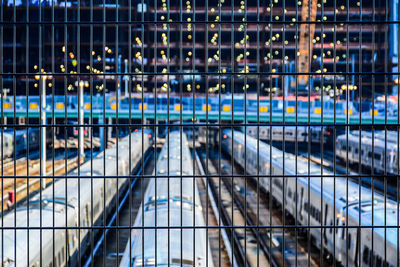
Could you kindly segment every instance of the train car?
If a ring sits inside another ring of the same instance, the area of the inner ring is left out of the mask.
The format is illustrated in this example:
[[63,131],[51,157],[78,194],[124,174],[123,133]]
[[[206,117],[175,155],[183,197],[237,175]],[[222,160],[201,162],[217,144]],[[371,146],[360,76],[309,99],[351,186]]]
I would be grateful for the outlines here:
[[[156,167],[153,174],[155,178],[151,179],[144,196],[142,205],[137,214],[132,232],[122,258],[120,266],[208,266],[213,267],[212,256],[206,237],[206,230],[202,228],[194,230],[190,227],[197,226],[205,226],[200,199],[196,182],[194,178],[190,177],[193,173],[193,163],[185,134],[175,131],[170,133],[159,156]],[[141,226],[150,227],[145,229],[140,229]],[[184,230],[178,227],[189,227]]]
[[[2,259],[2,266],[76,266],[79,258],[83,257],[90,243],[90,238],[97,233],[88,227],[104,225],[103,215],[108,216],[115,206],[117,192],[121,190],[128,185],[129,176],[131,172],[141,161],[142,151],[147,152],[152,142],[152,134],[144,131],[142,143],[142,132],[138,131],[119,141],[118,147],[110,148],[98,154],[94,159],[81,165],[79,169],[67,174],[68,179],[62,178],[55,181],[53,185],[42,191],[41,195],[36,195],[23,204],[14,211],[7,214],[2,218],[2,225],[3,233],[0,238],[0,259]],[[14,231],[13,227],[18,227],[22,230]],[[36,231],[34,227],[43,227]]]
[[[40,132],[39,128],[34,127],[27,130],[25,129],[15,130],[11,130],[3,131],[3,158],[13,157],[14,153],[17,157],[27,151],[28,143],[29,145],[29,151],[38,150],[40,146]],[[52,141],[52,131],[48,130],[46,131],[47,141],[48,146]],[[1,139],[1,133],[0,136]]]
[[[310,234],[315,245],[324,251],[329,257],[333,257],[344,266],[387,266],[394,267],[397,263],[397,252],[399,233],[397,226],[399,216],[396,203],[375,192],[372,194],[371,189],[357,184],[341,177],[335,177],[334,173],[323,169],[319,166],[268,145],[248,136],[245,142],[243,133],[224,130],[222,144],[225,151],[241,166],[246,166],[247,173],[264,175],[267,177],[259,179],[260,186],[273,197],[274,201],[280,206],[284,206],[286,211],[296,223],[303,225]],[[370,226],[386,226],[387,228],[377,227],[373,228]],[[360,226],[364,227],[360,231],[356,228]],[[259,150],[265,153],[258,154]]]
[[[372,168],[380,172],[384,172],[387,171],[388,173],[397,174],[398,170],[397,162],[398,152],[397,144],[390,141],[386,143],[382,140],[382,136],[378,135],[372,138],[372,133],[362,133],[361,138],[356,131],[350,133],[337,136],[336,141],[336,156],[341,160],[345,162],[347,161],[351,164],[360,164],[367,167]],[[358,161],[361,157],[361,162]]]
[[[286,142],[303,142],[322,143],[320,142],[326,143],[328,138],[328,133],[324,127],[321,131],[321,127],[315,126],[307,127],[309,126],[285,126],[284,128],[280,126],[247,126],[246,129],[247,134],[253,137],[257,138],[257,134],[259,136],[260,140],[273,141],[278,141],[282,142],[283,140]],[[308,136],[308,132],[310,132],[311,136]],[[321,132],[323,134],[321,139]],[[259,132],[257,132],[259,128]]]

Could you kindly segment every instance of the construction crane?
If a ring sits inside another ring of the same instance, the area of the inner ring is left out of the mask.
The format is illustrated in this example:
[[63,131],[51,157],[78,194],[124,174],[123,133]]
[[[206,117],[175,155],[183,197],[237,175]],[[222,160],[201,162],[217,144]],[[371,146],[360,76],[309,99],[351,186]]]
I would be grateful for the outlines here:
[[[300,26],[299,47],[298,53],[299,59],[298,58],[297,73],[308,73],[310,70],[310,55],[312,55],[313,45],[312,41],[314,37],[315,29],[315,23],[303,23],[309,21],[316,21],[317,9],[317,0],[303,0],[301,14],[301,18],[302,22]],[[299,87],[306,89],[308,84],[309,75],[297,75],[297,79]],[[309,9],[309,2],[311,2],[311,6]]]

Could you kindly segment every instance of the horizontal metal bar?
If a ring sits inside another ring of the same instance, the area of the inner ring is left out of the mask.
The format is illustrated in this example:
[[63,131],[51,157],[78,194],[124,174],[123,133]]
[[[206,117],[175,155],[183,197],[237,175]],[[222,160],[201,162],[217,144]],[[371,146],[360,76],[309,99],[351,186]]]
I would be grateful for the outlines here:
[[322,21],[304,21],[300,20],[296,21],[288,21],[284,20],[280,21],[279,20],[265,21],[258,20],[258,21],[249,20],[243,21],[238,20],[212,21],[196,21],[194,18],[193,21],[153,21],[149,20],[135,21],[115,21],[113,20],[105,21],[60,21],[4,21],[0,22],[0,24],[7,25],[72,25],[92,25],[96,24],[101,25],[130,25],[167,24],[174,24],[185,25],[190,24],[194,25],[201,24],[213,24],[217,25],[224,24],[259,24],[265,25],[274,24],[297,25],[306,24],[327,25],[331,24],[334,25],[339,24],[374,25],[399,24],[400,21],[394,20],[367,20],[369,21],[361,20],[338,20],[334,21],[330,20]]
[[[400,75],[400,72],[393,71],[391,72],[384,71],[380,72],[345,72],[347,71],[339,72],[322,72],[320,73],[312,72],[250,72],[246,73],[242,72],[228,72],[224,73],[220,72],[199,72],[189,71],[187,72],[140,72],[142,73],[133,72],[119,73],[121,72],[111,73],[104,73],[100,74],[96,73],[41,73],[39,72],[35,73],[29,72],[0,73],[0,76],[4,76],[3,79],[6,77],[30,76],[34,77],[35,76],[58,76],[67,77],[96,76],[100,77],[113,76],[124,76],[128,75],[133,76],[206,76],[245,76],[296,76],[300,75],[317,76],[336,76],[340,75],[347,76],[371,76],[394,75]],[[219,66],[218,68],[232,67],[229,65],[225,66]],[[283,59],[280,61],[288,61]],[[247,65],[243,62],[243,66]],[[235,78],[236,81],[239,78]],[[141,80],[136,82],[142,82]],[[145,83],[148,81],[144,81]]]
[[[219,177],[222,178],[226,177],[229,178],[242,178],[246,179],[261,178],[280,178],[283,180],[287,178],[289,179],[304,178],[329,178],[333,179],[338,178],[368,178],[372,179],[379,178],[384,178],[388,180],[395,180],[400,179],[398,175],[382,174],[347,174],[349,175],[343,174],[292,174],[270,175],[264,174],[264,175],[235,174],[231,175],[227,174],[220,174],[190,175],[158,174],[157,173],[157,177],[164,178],[176,178],[189,179],[206,177],[211,178]],[[44,176],[36,175],[31,177],[37,178],[41,178],[64,179],[68,180],[75,179],[120,179],[127,178],[132,179],[137,177],[133,175],[131,176],[123,175],[119,176],[115,175],[99,175],[95,173],[93,176],[87,175],[67,175],[62,177],[55,175],[48,175]],[[9,175],[11,176],[2,175],[0,178],[5,180],[9,179],[22,178],[27,178],[27,175]],[[146,179],[150,179],[154,178],[154,175],[141,175],[140,178]],[[309,165],[315,165],[311,161]],[[304,162],[304,160],[300,160],[298,161]],[[79,167],[73,168],[77,170]],[[0,168],[1,170],[1,163]],[[304,158],[306,160],[308,159]],[[287,162],[289,161],[285,160]]]
[[[102,124],[86,124],[82,125],[60,124],[56,124],[43,126],[38,124],[33,124],[15,125],[17,124],[0,125],[0,135],[3,128],[16,128],[20,129],[35,128],[57,128],[62,127],[71,128],[75,127],[80,128],[80,127],[97,129],[95,128],[107,128],[120,127],[133,128],[131,127],[146,128],[171,127],[179,127],[184,128],[195,127],[204,127],[208,128],[223,127],[229,128],[230,127],[299,127],[361,127],[364,129],[371,129],[380,128],[386,126],[395,128],[400,126],[399,120],[394,120],[398,123],[382,123],[380,118],[378,121],[376,118],[374,123],[340,123],[336,122],[328,123],[322,123],[310,122],[308,125],[307,122],[290,123],[287,119],[284,123],[274,122],[245,123],[239,122],[230,123],[230,119],[223,123],[215,123],[211,121],[214,117],[209,117],[209,124],[207,124],[202,122],[194,124],[178,124],[168,123],[164,124],[150,123],[143,124],[137,123],[129,123],[125,124],[121,123],[113,123],[112,125]],[[174,117],[170,117],[169,121],[179,120],[179,118]],[[129,119],[129,117],[120,116],[119,119]],[[248,115],[248,120],[255,119],[249,116]],[[162,121],[163,119],[158,117],[157,120]],[[59,117],[60,119],[65,117]],[[224,120],[223,116],[221,120]],[[287,141],[285,142],[289,143],[291,142]]]
[[44,226],[38,227],[34,226],[30,227],[26,227],[22,226],[20,227],[2,226],[2,230],[6,231],[9,230],[108,230],[106,229],[115,230],[166,230],[170,229],[171,230],[175,229],[179,230],[190,229],[213,229],[217,230],[222,228],[229,229],[249,229],[253,228],[260,229],[283,229],[287,230],[294,229],[360,229],[397,229],[400,227],[396,225],[376,225],[372,226],[360,225],[248,225],[244,226],[240,225],[200,226],[202,225],[185,226],[187,225],[177,226],[172,225],[170,226],[103,226],[70,226],[66,227],[56,226]]

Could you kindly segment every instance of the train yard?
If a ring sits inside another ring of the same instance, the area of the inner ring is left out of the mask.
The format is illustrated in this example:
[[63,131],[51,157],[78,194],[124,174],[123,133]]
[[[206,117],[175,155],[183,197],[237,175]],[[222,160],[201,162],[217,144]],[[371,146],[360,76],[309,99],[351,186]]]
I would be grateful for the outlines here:
[[[388,183],[386,178],[368,183],[358,179],[369,172],[357,174],[363,163],[350,165],[338,157],[333,161],[332,143],[320,144],[312,142],[307,145],[306,138],[301,142],[284,138],[280,131],[267,131],[269,137],[276,136],[273,142],[253,138],[254,133],[243,134],[229,127],[214,136],[213,142],[202,136],[196,138],[208,140],[216,146],[201,145],[197,139],[187,140],[185,131],[179,132],[171,130],[164,138],[156,137],[151,130],[137,131],[130,136],[115,141],[115,145],[104,152],[93,154],[93,158],[79,166],[76,152],[72,149],[65,159],[65,152],[57,150],[51,151],[46,170],[49,177],[45,180],[48,188],[40,192],[41,181],[38,153],[32,152],[29,159],[23,156],[16,158],[5,157],[2,161],[3,225],[5,233],[12,232],[13,218],[39,203],[44,207],[52,202],[55,208],[61,209],[65,205],[77,208],[76,218],[81,218],[77,226],[81,231],[71,233],[77,242],[69,245],[77,252],[53,250],[53,258],[58,258],[56,253],[62,253],[64,262],[87,266],[93,263],[97,266],[127,266],[130,258],[136,262],[183,263],[207,266],[329,266],[346,262],[350,265],[360,262],[379,260],[392,267],[395,254],[382,255],[376,248],[372,258],[364,258],[371,250],[362,238],[369,238],[368,230],[354,241],[355,230],[342,228],[352,224],[357,218],[352,208],[361,205],[366,210],[374,205],[376,222],[383,218],[382,212],[386,213],[389,226],[396,222],[390,210],[396,215],[396,183]],[[22,255],[25,261],[51,262],[47,255],[12,250],[8,254],[6,249],[2,257],[12,262],[15,255]],[[82,191],[92,192],[98,186],[104,194],[97,204],[95,195],[83,196]],[[353,241],[346,246],[353,249],[341,250],[343,235]],[[338,202],[329,206],[330,192],[337,193]],[[363,139],[353,131],[338,136],[337,141],[344,136]],[[384,243],[388,250],[397,246],[393,239]],[[85,228],[106,225],[102,230],[88,232]],[[382,145],[381,132],[377,132],[375,145]],[[366,151],[372,143],[356,143]],[[50,191],[54,188],[58,193],[56,198],[52,197]],[[67,203],[59,197],[63,195],[70,195]],[[107,166],[120,166],[106,170],[104,163],[107,158]],[[147,146],[137,146],[143,137]],[[67,214],[59,217],[69,224]],[[193,238],[185,244],[183,236]],[[326,230],[328,226],[336,229],[333,233]],[[10,234],[11,241],[21,236]],[[383,240],[378,236],[374,238],[377,244]],[[61,225],[66,224],[58,219],[54,223]],[[393,138],[387,138],[387,142],[395,143]],[[70,243],[64,236],[63,244]],[[42,236],[42,242],[51,242]],[[190,137],[197,137],[189,130]],[[348,145],[347,151],[355,150]],[[342,204],[347,198],[350,203]],[[380,167],[373,170],[380,173]],[[208,131],[198,131],[198,135]],[[36,218],[34,213],[29,220]],[[102,177],[115,179],[98,179]]]

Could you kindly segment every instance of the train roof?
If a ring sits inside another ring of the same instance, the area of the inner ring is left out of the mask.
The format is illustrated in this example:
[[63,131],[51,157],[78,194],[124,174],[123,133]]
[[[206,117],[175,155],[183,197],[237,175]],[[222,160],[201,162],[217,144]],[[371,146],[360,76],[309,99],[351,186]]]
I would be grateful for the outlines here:
[[[374,139],[374,147],[385,147],[385,145],[388,150],[392,150],[397,149],[397,144],[388,142],[389,143],[385,143],[385,141],[378,135],[377,137],[375,134]],[[349,134],[344,134],[337,136],[337,140],[347,140],[352,142],[359,143],[360,139],[360,138],[359,134],[347,133]],[[361,137],[361,143],[367,144],[372,146],[372,134],[370,135],[366,134],[362,134]],[[387,144],[390,143],[390,145]]]
[[[67,227],[66,222],[74,220],[73,209],[59,201],[55,201],[54,205],[52,199],[45,199],[41,201],[31,201],[28,207],[26,204],[9,213],[3,217],[3,232],[0,238],[0,256],[3,260],[3,266],[7,266],[7,264],[18,266],[19,265],[23,266],[28,265],[28,251],[29,253],[29,263],[40,256],[41,251],[52,242],[54,234],[58,231],[63,231],[58,229],[38,229],[40,228]],[[68,219],[66,219],[66,209],[68,209]],[[42,248],[40,245],[39,240],[41,240]],[[13,230],[14,227],[19,230]],[[1,247],[3,243],[4,247]],[[15,241],[17,238],[18,242]]]

